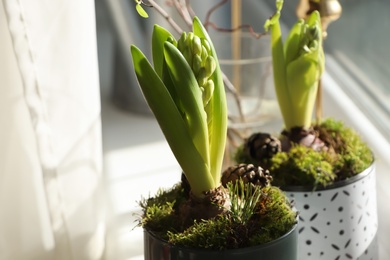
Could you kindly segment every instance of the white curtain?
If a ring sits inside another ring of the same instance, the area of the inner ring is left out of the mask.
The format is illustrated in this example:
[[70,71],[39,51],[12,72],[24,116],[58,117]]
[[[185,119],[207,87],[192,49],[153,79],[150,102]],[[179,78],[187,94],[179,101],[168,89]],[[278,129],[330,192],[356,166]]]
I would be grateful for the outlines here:
[[0,260],[35,259],[43,260],[48,259],[100,259],[103,253],[105,230],[101,182],[102,178],[102,160],[100,106],[94,0],[0,0]]

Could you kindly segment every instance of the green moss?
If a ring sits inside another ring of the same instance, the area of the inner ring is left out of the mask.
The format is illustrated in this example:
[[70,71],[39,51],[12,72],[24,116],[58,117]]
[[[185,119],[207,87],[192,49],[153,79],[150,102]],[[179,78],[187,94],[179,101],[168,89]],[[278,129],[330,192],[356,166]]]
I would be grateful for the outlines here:
[[172,232],[168,232],[169,242],[173,244],[182,246],[199,248],[210,249],[215,249],[220,250],[224,249],[228,247],[228,241],[226,238],[230,236],[233,232],[232,227],[228,218],[224,216],[220,216],[220,217],[208,220],[204,220],[199,222],[195,222],[192,226],[182,232],[178,233]]
[[145,199],[140,202],[140,205],[143,211],[143,215],[140,221],[140,225],[146,229],[151,230],[163,239],[165,240],[169,239],[167,233],[171,230],[176,230],[180,228],[177,221],[177,217],[175,214],[175,210],[184,199],[184,195],[183,190],[180,185],[175,185],[172,189],[168,190],[159,190],[156,196]]
[[295,143],[288,152],[280,152],[270,159],[266,158],[261,158],[256,162],[245,154],[242,146],[237,150],[235,156],[236,162],[253,163],[269,170],[274,178],[273,185],[278,186],[294,185],[311,186],[317,187],[330,185],[334,182],[352,177],[370,166],[373,161],[373,156],[371,150],[356,132],[352,129],[345,126],[343,122],[332,119],[326,119],[319,125],[313,125],[313,129],[319,134],[319,138],[323,141],[329,149],[326,151],[317,152],[310,148]]
[[288,153],[282,152],[275,155],[271,160],[270,167],[269,169],[274,177],[273,184],[277,186],[296,185],[312,185],[316,186],[320,185],[325,186],[332,182],[336,178],[336,174],[333,171],[332,165],[334,162],[331,157],[326,156],[326,153],[322,152],[317,152],[310,148],[299,145],[294,145]]
[[196,221],[190,226],[183,230],[176,224],[179,223],[177,211],[181,203],[185,203],[186,199],[180,186],[175,186],[172,190],[162,191],[155,197],[145,200],[141,203],[144,213],[140,224],[146,229],[151,231],[156,235],[172,244],[189,247],[219,250],[239,248],[250,246],[257,245],[271,241],[287,233],[296,224],[296,212],[293,211],[287,198],[281,190],[275,187],[268,186],[260,189],[261,195],[257,196],[256,205],[252,215],[245,224],[235,215],[229,209],[226,214],[222,214],[212,219]]
[[255,245],[264,243],[269,242],[278,238],[287,233],[292,227],[296,223],[296,219],[297,213],[291,209],[291,205],[283,192],[279,188],[272,186],[264,188],[263,195],[260,202],[259,206],[258,211],[254,219],[259,223],[261,223],[260,228],[256,233],[255,231],[253,235],[250,239],[250,244]]
[[372,152],[367,145],[356,132],[352,129],[344,126],[342,122],[329,119],[321,123],[320,134],[325,131],[333,139],[329,141],[334,145],[337,145],[336,153],[338,154],[336,162],[333,165],[333,171],[338,175],[337,179],[340,180],[351,177],[361,172],[369,166],[373,161],[373,156]]

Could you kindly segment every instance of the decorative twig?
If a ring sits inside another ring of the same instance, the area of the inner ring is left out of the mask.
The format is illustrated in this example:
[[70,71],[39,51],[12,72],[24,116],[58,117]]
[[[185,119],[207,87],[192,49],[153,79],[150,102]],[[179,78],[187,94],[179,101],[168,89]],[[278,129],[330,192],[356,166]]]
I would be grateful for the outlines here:
[[190,3],[190,0],[185,0],[186,4],[186,7],[191,17],[197,16],[196,15],[196,13],[194,12]]
[[175,7],[179,14],[190,29],[192,26],[192,18],[188,11],[187,6],[188,5],[183,5],[180,0],[174,0],[172,1]]
[[153,0],[148,0],[149,3],[155,8],[157,12],[161,14],[173,28],[178,34],[182,34],[183,30],[172,18],[164,9]]
[[[211,26],[214,29],[218,31],[225,32],[235,32],[246,28],[251,35],[255,38],[258,39],[268,34],[267,32],[258,33],[254,31],[253,27],[251,25],[247,24],[243,24],[238,26],[234,28],[224,28],[218,27],[215,23],[209,22],[208,22],[207,26]],[[205,24],[205,28],[207,28],[206,26]]]
[[210,18],[213,12],[214,12],[218,9],[224,5],[229,1],[227,0],[223,0],[221,1],[215,5],[210,9],[209,10],[206,15],[206,18],[204,24],[205,27],[208,31],[208,26],[210,23]]

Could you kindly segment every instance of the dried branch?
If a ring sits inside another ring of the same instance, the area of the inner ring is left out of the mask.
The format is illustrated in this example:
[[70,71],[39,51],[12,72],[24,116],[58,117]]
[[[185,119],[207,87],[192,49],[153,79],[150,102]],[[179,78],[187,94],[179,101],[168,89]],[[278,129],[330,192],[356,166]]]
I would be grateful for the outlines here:
[[190,3],[190,0],[185,0],[186,4],[186,9],[187,7],[188,12],[192,18],[193,17],[196,16],[196,13],[194,12]]
[[164,17],[167,21],[173,28],[178,34],[182,34],[183,30],[172,18],[164,9],[153,0],[148,0],[148,1],[156,10],[160,15]]
[[207,12],[206,17],[204,24],[205,27],[208,31],[208,26],[210,23],[210,18],[212,14],[213,13],[218,9],[224,5],[229,1],[227,0],[223,0],[221,1],[215,5]]
[[187,6],[187,5],[182,4],[180,0],[172,0],[173,4],[175,7],[177,11],[189,28],[193,27],[192,26],[192,18],[188,11]]
[[[210,26],[214,29],[221,32],[233,32],[241,30],[245,28],[246,28],[251,35],[255,38],[258,39],[262,37],[263,36],[269,34],[266,32],[258,33],[254,31],[253,27],[251,25],[245,24],[239,25],[238,27],[232,28],[224,28],[218,27],[215,23],[209,22],[208,22],[207,26]],[[206,25],[204,25],[205,26],[206,28]]]

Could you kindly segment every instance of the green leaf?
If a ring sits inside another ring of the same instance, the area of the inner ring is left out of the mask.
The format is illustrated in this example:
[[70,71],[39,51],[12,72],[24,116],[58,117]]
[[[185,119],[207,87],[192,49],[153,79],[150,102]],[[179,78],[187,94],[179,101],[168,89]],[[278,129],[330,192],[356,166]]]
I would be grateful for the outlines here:
[[183,104],[182,108],[187,122],[189,132],[196,147],[207,165],[210,165],[210,156],[208,142],[207,116],[203,106],[202,93],[200,88],[190,66],[180,51],[172,44],[168,42],[165,42],[164,47],[164,53],[169,72],[177,94],[179,99]]
[[136,9],[139,15],[144,18],[148,18],[149,17],[145,10],[144,9],[141,5],[142,4],[137,3],[139,4],[136,4]]
[[210,161],[211,173],[215,181],[219,184],[221,176],[223,157],[226,143],[227,129],[227,110],[226,97],[222,75],[219,64],[216,51],[210,37],[199,19],[196,16],[193,21],[193,31],[198,37],[206,39],[210,45],[212,55],[217,62],[215,71],[211,77],[214,83],[214,93],[206,108],[208,119],[208,124],[210,143]]
[[181,114],[177,108],[168,91],[161,80],[148,61],[143,53],[136,46],[131,46],[131,50],[134,68],[140,87],[148,104],[155,116],[159,124],[172,151],[191,184],[191,189],[195,196],[202,196],[204,192],[215,188],[216,186],[209,173],[210,169],[195,146],[188,131],[187,125],[184,121]]
[[[183,111],[183,105],[178,95],[174,84],[172,80],[170,75],[168,66],[165,59],[164,58],[163,63],[162,79],[164,83],[172,98],[176,105],[176,106],[180,112]],[[182,112],[182,116],[185,121],[184,115]]]
[[301,43],[302,33],[304,25],[304,21],[300,18],[295,24],[290,31],[288,35],[284,44],[285,61],[287,65],[289,63],[293,60],[299,55],[299,48],[301,47]]
[[282,9],[284,1],[282,0],[276,0],[276,7],[278,12],[280,12]]
[[291,98],[294,102],[293,114],[295,126],[301,126],[306,128],[310,128],[312,115],[318,87],[318,81],[320,76],[318,60],[317,61],[318,51],[301,56],[287,65],[287,75],[288,83],[290,88]]
[[319,12],[317,10],[313,12],[312,12],[310,16],[309,16],[307,20],[307,24],[310,26],[321,25],[320,20],[321,22],[321,17]]
[[[315,82],[319,80],[319,72],[318,68],[319,66],[317,57],[319,52],[314,52],[310,53],[301,56],[288,64],[287,69],[287,77],[289,86],[293,86],[293,91],[290,92],[293,94],[299,94],[301,90],[304,91],[310,88]],[[292,99],[295,100],[296,97]]]
[[152,53],[154,69],[161,79],[162,75],[164,58],[164,42],[168,40],[169,38],[176,42],[176,41],[173,35],[168,31],[164,28],[158,25],[154,25],[154,27],[152,37]]
[[[271,31],[271,41],[272,51],[271,49],[273,64],[274,79],[275,91],[277,96],[278,102],[285,124],[286,129],[290,129],[294,125],[292,115],[292,100],[290,100],[290,91],[288,88],[286,76],[286,63],[284,55],[284,50],[281,30],[280,26],[279,19],[275,19],[268,23],[269,28]],[[278,14],[277,18],[280,18]]]

